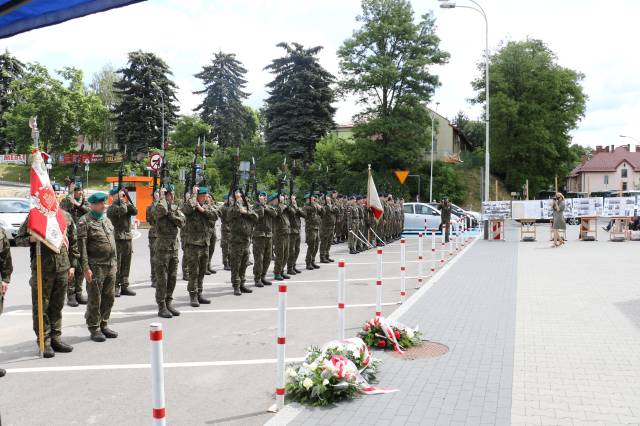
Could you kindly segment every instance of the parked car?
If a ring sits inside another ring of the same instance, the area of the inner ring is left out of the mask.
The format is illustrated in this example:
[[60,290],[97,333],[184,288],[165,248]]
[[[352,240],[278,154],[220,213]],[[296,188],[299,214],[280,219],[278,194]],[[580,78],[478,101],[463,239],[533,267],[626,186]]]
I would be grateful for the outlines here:
[[[468,212],[455,204],[451,203],[452,209],[452,214],[456,217],[454,218],[459,218],[464,217],[468,228],[475,228],[478,224],[480,220],[480,214],[476,212]],[[430,203],[428,204],[439,211],[439,203]]]
[[10,240],[13,241],[18,230],[29,214],[30,206],[29,200],[25,198],[0,198],[0,227],[2,227]]
[[[410,203],[404,203],[403,208],[405,215],[404,233],[417,233],[425,230],[425,225],[427,229],[440,229],[441,225],[441,218],[440,211],[427,203],[412,202]],[[452,220],[458,220],[458,216],[452,213]]]

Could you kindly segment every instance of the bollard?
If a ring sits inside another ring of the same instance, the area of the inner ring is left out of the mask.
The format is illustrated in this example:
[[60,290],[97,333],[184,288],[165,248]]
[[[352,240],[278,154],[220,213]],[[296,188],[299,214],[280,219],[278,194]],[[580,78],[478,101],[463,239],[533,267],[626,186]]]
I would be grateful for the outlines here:
[[377,276],[376,285],[377,289],[376,312],[376,316],[381,316],[382,306],[382,256],[383,252],[382,249],[377,249]]
[[423,276],[423,234],[419,232],[418,237],[418,265],[417,280],[417,284],[415,288],[418,289],[422,286]]
[[152,400],[153,406],[152,410],[153,424],[158,426],[166,424],[165,396],[164,389],[163,354],[163,332],[161,323],[150,323],[151,359],[152,387]]
[[448,250],[448,254],[451,258],[453,255],[453,248],[452,243],[455,238],[455,234],[453,231],[453,223],[454,222],[450,221],[449,226],[449,237]]
[[345,278],[345,263],[344,259],[340,259],[338,263],[338,302],[339,324],[339,339],[344,341],[345,337],[345,301],[346,297]]
[[276,407],[278,411],[284,407],[285,391],[285,357],[286,335],[286,320],[287,298],[287,285],[278,285],[278,325],[277,348],[277,366],[276,389]]
[[[403,237],[400,241],[401,254],[400,265],[400,282],[401,286],[400,291],[400,303],[403,302],[406,295],[406,242]],[[422,232],[419,235],[419,253],[421,254],[422,236]],[[419,270],[420,268],[419,277],[419,281],[422,275],[421,270],[421,255],[419,257]]]
[[461,228],[460,221],[457,221],[454,226],[455,226],[456,234],[454,242],[454,244],[456,255],[460,248],[460,230]]
[[436,229],[434,228],[432,229],[431,250],[431,276],[435,275],[436,266],[437,262],[436,255],[436,242],[435,237]]

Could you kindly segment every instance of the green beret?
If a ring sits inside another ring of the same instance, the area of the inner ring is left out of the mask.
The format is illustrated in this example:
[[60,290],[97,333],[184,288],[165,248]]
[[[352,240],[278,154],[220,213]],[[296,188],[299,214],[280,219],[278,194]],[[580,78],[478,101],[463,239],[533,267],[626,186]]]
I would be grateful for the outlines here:
[[102,192],[98,192],[93,194],[88,198],[88,202],[92,204],[98,203],[99,202],[103,202],[107,200],[107,194]]
[[209,192],[207,187],[203,186],[201,186],[200,188],[199,186],[197,193],[200,195],[204,194],[208,194]]
[[264,191],[260,191],[258,195],[261,196],[267,197],[268,196],[266,192]]
[[311,196],[312,195],[308,192],[304,194],[304,199],[309,199]]
[[229,199],[229,195],[228,194],[224,194],[223,198],[224,200],[228,200]]
[[52,185],[52,189],[55,191],[60,191],[61,189],[59,184],[57,183],[53,183]]
[[74,184],[74,190],[81,190],[82,188],[82,182],[80,181],[76,181]]
[[113,196],[114,195],[116,195],[119,191],[119,187],[116,186],[110,189],[109,194]]
[[175,190],[175,188],[173,184],[165,184],[164,187],[166,191],[166,192],[173,193]]
[[268,197],[268,201],[271,201],[278,198],[278,193],[276,192],[271,193]]

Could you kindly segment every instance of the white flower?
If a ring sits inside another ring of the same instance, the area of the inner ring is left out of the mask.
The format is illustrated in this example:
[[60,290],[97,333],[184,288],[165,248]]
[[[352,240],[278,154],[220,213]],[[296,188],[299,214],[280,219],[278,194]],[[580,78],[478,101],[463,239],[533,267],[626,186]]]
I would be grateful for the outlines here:
[[324,379],[323,381],[323,385],[326,386],[329,384],[329,380],[328,379]]
[[309,370],[314,371],[316,371],[318,367],[318,364],[315,362],[312,363],[308,366]]
[[303,387],[308,390],[312,387],[314,383],[313,382],[310,378],[305,378],[303,382],[302,383]]
[[408,328],[405,330],[407,335],[410,339],[413,339],[415,335],[414,330],[410,329],[412,328]]
[[302,365],[305,369],[309,369],[310,367],[311,366],[307,363],[305,361]]
[[292,378],[296,378],[297,376],[297,372],[292,368],[288,368],[287,370],[287,374]]

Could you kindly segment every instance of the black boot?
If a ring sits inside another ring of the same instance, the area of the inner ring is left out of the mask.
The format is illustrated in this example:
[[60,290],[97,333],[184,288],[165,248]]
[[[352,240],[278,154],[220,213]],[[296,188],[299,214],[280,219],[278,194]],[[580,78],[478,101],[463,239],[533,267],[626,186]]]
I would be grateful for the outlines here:
[[78,292],[76,292],[76,299],[78,303],[82,305],[86,305],[88,301],[86,296],[83,295],[82,291]]
[[327,261],[332,263],[335,262],[334,260],[329,257],[326,258]]
[[241,292],[242,293],[251,293],[254,292],[250,289],[246,287],[244,283],[241,283],[239,289]]
[[103,333],[99,330],[91,330],[90,333],[90,339],[95,342],[103,342],[107,339],[106,338]]
[[194,293],[195,294],[190,294],[190,305],[193,307],[199,307],[200,305],[199,301],[198,300],[198,295]]
[[73,347],[72,346],[65,343],[58,339],[51,341],[51,348],[56,352],[65,353],[69,353],[73,351]]
[[209,300],[202,296],[202,294],[198,294],[198,302],[201,304],[209,304],[212,302]]
[[266,286],[268,286],[272,285],[272,282],[268,280],[267,280],[265,276],[262,276],[261,279],[261,283]]
[[76,294],[68,294],[67,303],[68,306],[73,307],[78,307],[79,305],[79,304],[76,298]]
[[162,318],[172,318],[172,314],[170,312],[167,308],[166,303],[162,302],[163,303],[158,303],[158,316]]
[[296,271],[292,269],[288,269],[287,272],[288,275],[296,275],[297,273]]
[[324,264],[329,263],[330,263],[327,259],[323,258],[321,258],[320,261],[320,263],[326,263]]
[[114,296],[116,297],[120,297],[121,292],[121,288],[118,284],[115,288],[115,291]]
[[260,280],[258,279],[259,280],[254,280],[254,283],[255,287],[259,287],[260,288],[264,287],[264,286]]
[[348,252],[351,254],[357,254],[359,253],[355,250],[352,249]]
[[312,262],[312,265],[314,269],[320,269],[320,266],[318,265],[314,262]]
[[311,265],[313,264],[307,264],[306,267],[307,270],[312,270],[316,269]]
[[0,377],[4,377],[6,374],[6,370],[1,368],[0,369]]
[[292,277],[287,274],[283,274],[285,273],[281,274],[281,276],[285,279],[289,279]]
[[204,275],[210,275],[212,274],[209,269],[206,269],[204,273]]
[[136,292],[128,288],[128,286],[126,287],[123,286],[121,290],[121,295],[126,296],[135,296],[136,294]]
[[105,337],[109,339],[113,339],[118,337],[118,333],[116,331],[112,330],[106,326],[101,328],[102,333]]
[[43,355],[44,358],[53,358],[55,355],[55,353],[53,349],[50,345],[45,344]]
[[154,288],[156,288],[157,287],[156,282],[152,281],[151,283],[151,287]]
[[277,281],[283,281],[284,279],[284,277],[282,275],[278,274],[274,274],[274,280]]
[[166,305],[168,311],[174,316],[180,316],[180,312],[172,306],[172,302],[167,302]]
[[301,274],[303,272],[295,267],[293,269],[297,274]]
[[242,294],[242,293],[239,286],[235,286],[233,287],[234,291],[234,295],[237,296],[241,296]]

